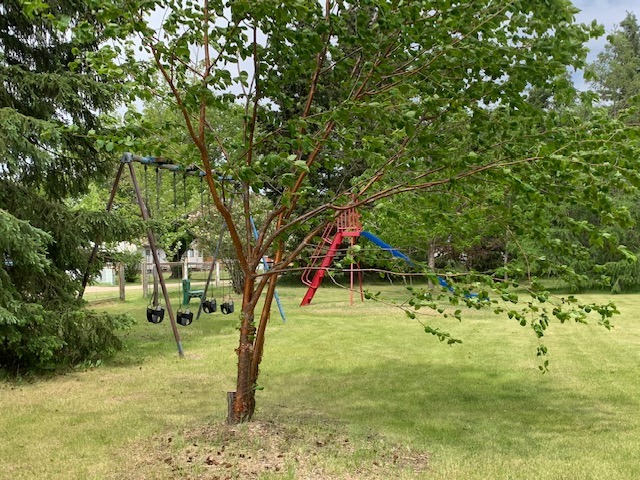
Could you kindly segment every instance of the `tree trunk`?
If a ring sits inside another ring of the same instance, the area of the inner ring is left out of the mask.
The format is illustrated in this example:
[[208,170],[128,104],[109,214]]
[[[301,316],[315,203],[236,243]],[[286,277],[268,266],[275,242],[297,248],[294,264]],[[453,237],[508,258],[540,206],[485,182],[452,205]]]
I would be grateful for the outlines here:
[[234,395],[228,395],[228,402],[233,401],[233,406],[228,411],[227,423],[235,424],[248,421],[252,418],[255,408],[255,384],[251,374],[251,368],[254,352],[254,343],[256,330],[254,321],[255,301],[254,283],[253,279],[245,278],[241,315],[240,336],[239,346],[237,350],[238,358],[238,364],[237,387]]
[[228,259],[224,261],[226,270],[229,272],[232,287],[235,293],[239,294],[243,293],[244,289],[244,282],[245,276],[243,272],[239,262],[235,259]]
[[266,327],[269,320],[271,307],[275,292],[277,281],[277,276],[273,276],[269,281],[261,311],[259,327],[255,328],[255,308],[260,295],[254,292],[255,280],[245,282],[245,288],[242,307],[240,345],[237,351],[238,355],[238,367],[237,390],[227,394],[228,410],[227,424],[235,424],[251,420],[255,409],[255,394],[259,370],[259,365],[262,359]]
[[171,272],[170,278],[173,279],[181,279],[182,277],[182,269],[183,269],[181,265],[172,265],[170,266]]
[[[429,245],[428,252],[428,266],[430,271],[433,272],[435,271],[435,261],[436,245],[436,241],[432,240]],[[434,287],[433,283],[429,280],[428,285],[429,289]]]

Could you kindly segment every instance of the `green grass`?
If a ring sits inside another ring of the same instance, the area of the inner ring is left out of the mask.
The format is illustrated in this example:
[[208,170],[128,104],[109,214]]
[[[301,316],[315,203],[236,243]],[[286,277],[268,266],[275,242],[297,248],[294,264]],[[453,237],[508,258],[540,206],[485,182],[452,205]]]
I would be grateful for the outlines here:
[[[574,479],[640,479],[640,324],[635,314],[640,304],[640,295],[619,295],[614,297],[622,312],[610,333],[597,325],[553,325],[544,341],[550,349],[551,373],[543,375],[537,370],[536,341],[529,330],[487,312],[470,312],[462,323],[433,316],[433,325],[446,327],[465,343],[450,348],[424,333],[420,325],[391,307],[373,303],[348,305],[348,291],[322,287],[310,307],[297,308],[304,289],[288,287],[279,289],[289,322],[282,324],[274,307],[262,366],[255,424],[230,430],[221,425],[226,414],[226,391],[234,389],[237,316],[215,313],[180,331],[187,358],[178,360],[168,321],[156,326],[143,322],[146,300],[131,297],[127,302],[97,303],[96,308],[135,314],[139,321],[126,340],[127,350],[96,368],[29,383],[7,382],[0,384],[0,478],[217,478],[281,478]],[[400,288],[381,287],[391,296],[400,296]],[[584,296],[602,302],[604,295]]]

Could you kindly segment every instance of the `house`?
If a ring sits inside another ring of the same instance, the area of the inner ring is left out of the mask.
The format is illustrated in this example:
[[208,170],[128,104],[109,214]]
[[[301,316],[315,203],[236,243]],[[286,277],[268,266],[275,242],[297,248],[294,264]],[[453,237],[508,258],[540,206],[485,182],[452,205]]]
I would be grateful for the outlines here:
[[[183,257],[181,263],[187,262],[189,269],[197,270],[201,270],[205,267],[204,265],[205,261],[202,253],[199,249],[196,242],[193,242]],[[154,262],[151,250],[148,244],[143,244],[139,249],[144,262],[146,262],[148,271],[152,271],[152,266]],[[171,263],[168,259],[166,253],[162,248],[158,248],[157,251],[160,263],[163,269],[169,269]]]

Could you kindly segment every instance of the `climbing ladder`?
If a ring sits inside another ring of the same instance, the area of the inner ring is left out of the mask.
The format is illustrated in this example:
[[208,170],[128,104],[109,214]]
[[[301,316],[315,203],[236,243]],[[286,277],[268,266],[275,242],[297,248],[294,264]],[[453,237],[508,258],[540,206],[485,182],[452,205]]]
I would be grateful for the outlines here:
[[321,240],[311,257],[311,261],[303,273],[302,278],[302,282],[309,287],[301,303],[301,306],[309,305],[315,293],[320,286],[329,266],[330,266],[344,239],[359,237],[362,230],[360,219],[360,215],[355,208],[352,208],[341,212],[335,221],[327,225],[322,235]]
[[306,286],[311,286],[313,282],[313,276],[317,271],[318,265],[327,255],[333,242],[336,226],[335,221],[327,225],[321,237],[321,241],[316,247],[310,258],[310,261],[302,275],[301,280]]

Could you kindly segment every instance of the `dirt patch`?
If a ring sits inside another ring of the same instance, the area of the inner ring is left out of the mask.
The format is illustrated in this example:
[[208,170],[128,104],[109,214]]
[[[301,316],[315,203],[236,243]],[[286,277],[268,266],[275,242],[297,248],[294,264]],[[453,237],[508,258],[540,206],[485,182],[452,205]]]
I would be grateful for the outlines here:
[[113,478],[142,479],[166,479],[170,478],[219,480],[246,479],[274,479],[279,478],[319,480],[343,479],[348,480],[363,479],[418,478],[429,469],[429,455],[425,452],[418,452],[407,447],[390,444],[382,438],[372,434],[365,439],[353,440],[341,430],[315,426],[311,428],[294,427],[268,422],[252,422],[242,426],[212,425],[185,431],[178,435],[168,435],[154,438],[143,445],[138,444],[128,451],[122,463],[127,468],[114,474]]

